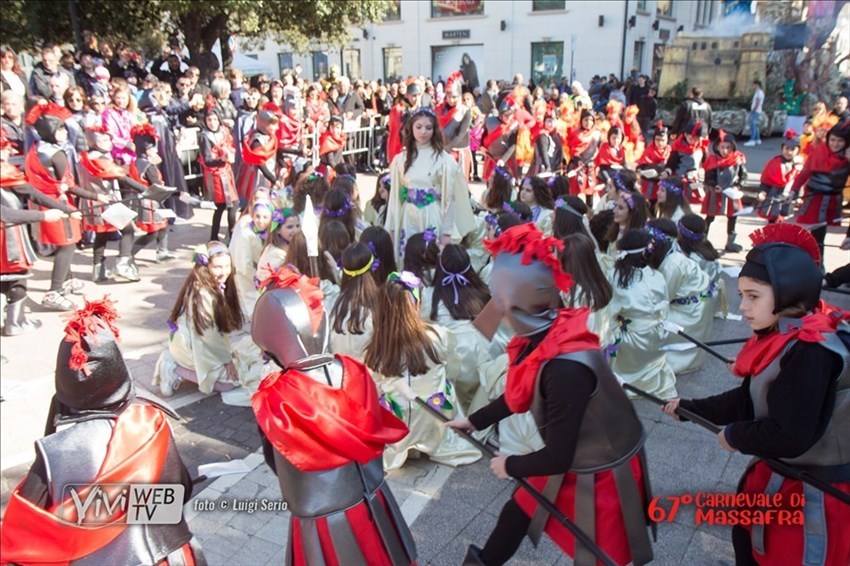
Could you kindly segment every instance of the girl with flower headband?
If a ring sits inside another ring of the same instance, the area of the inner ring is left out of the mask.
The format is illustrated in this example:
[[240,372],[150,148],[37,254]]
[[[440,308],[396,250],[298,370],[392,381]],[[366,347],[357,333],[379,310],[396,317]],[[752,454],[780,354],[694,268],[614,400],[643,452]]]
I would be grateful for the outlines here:
[[688,214],[693,214],[690,205],[685,197],[685,191],[681,180],[673,177],[668,177],[659,181],[657,188],[657,207],[658,217],[669,219],[674,222],[680,221],[682,217]]
[[258,297],[256,277],[259,261],[266,241],[272,228],[272,217],[275,211],[273,204],[269,200],[257,199],[253,205],[248,222],[238,221],[229,245],[235,276],[235,285],[243,310],[243,316],[246,321],[252,318],[253,309]]
[[278,209],[273,212],[269,234],[259,258],[256,276],[256,282],[262,282],[285,263],[288,247],[295,234],[301,231],[300,217],[291,209]]
[[[337,282],[337,265],[335,259],[325,250],[323,240],[327,240],[327,234],[323,239],[320,234],[319,245],[320,256],[318,263],[319,272],[318,283],[323,295],[324,310],[328,313],[332,311],[339,293],[339,286]],[[303,232],[298,232],[293,237],[288,248],[285,263],[290,265],[303,274],[310,274],[311,270],[307,247],[306,239]]]
[[373,320],[380,293],[379,288],[370,274],[376,258],[365,243],[353,243],[342,254],[342,276],[339,295],[330,316],[331,329],[330,338],[330,349],[335,354],[348,355],[356,359],[363,359],[365,349],[373,334]]
[[653,240],[645,230],[633,229],[625,233],[619,243],[619,249],[611,278],[612,296],[608,309],[613,328],[608,353],[614,373],[623,381],[664,399],[676,398],[676,376],[668,364],[665,353],[660,350],[668,335],[662,324],[667,318],[670,305],[664,276],[650,265],[648,258]]
[[327,262],[331,265],[334,278],[334,282],[338,284],[341,279],[341,258],[344,251],[352,242],[347,228],[343,223],[338,220],[330,220],[321,226],[318,233],[319,245]]
[[725,283],[722,273],[722,267],[719,261],[720,255],[707,239],[707,227],[705,221],[699,216],[695,214],[687,214],[677,223],[678,233],[677,243],[682,253],[697,263],[708,276],[716,291],[714,299],[715,303],[714,311],[716,317],[725,317],[728,313],[728,301]]
[[511,174],[507,169],[500,167],[495,167],[493,173],[488,181],[487,188],[482,197],[482,203],[484,208],[491,212],[494,212],[501,209],[505,203],[515,200],[516,196],[516,190],[514,187],[514,180]]
[[554,214],[553,210],[554,202],[546,182],[538,177],[527,177],[523,180],[519,195],[519,200],[525,204],[531,209],[532,215],[532,220],[541,232],[547,235],[551,234]]
[[384,466],[386,470],[399,469],[404,463],[412,449],[429,456],[435,462],[455,466],[472,463],[482,457],[479,452],[417,405],[402,398],[395,391],[395,382],[404,381],[419,396],[451,418],[463,414],[459,406],[452,381],[458,376],[458,361],[454,335],[441,326],[430,324],[420,318],[421,282],[410,272],[392,272],[381,290],[374,318],[374,334],[365,349],[364,362],[372,371],[382,397],[382,404],[388,407],[407,424],[410,432],[403,440],[386,447],[384,454]]
[[219,114],[214,110],[208,110],[204,120],[204,127],[200,136],[200,151],[199,162],[202,166],[204,195],[205,199],[215,204],[211,232],[211,239],[218,239],[222,216],[226,211],[227,217],[228,241],[231,237],[236,221],[236,215],[238,207],[238,200],[232,166],[235,161],[235,144],[228,129],[222,127]]
[[[647,230],[652,240],[652,250],[647,254],[650,265],[662,274],[666,282],[669,305],[668,320],[682,327],[685,333],[701,341],[710,340],[713,324],[717,292],[707,273],[694,261],[683,254],[675,244],[678,233],[676,225],[668,219],[654,219],[647,224]],[[705,357],[705,351],[701,349],[667,352],[668,363],[677,375],[698,371]],[[668,339],[669,343],[682,343],[681,337],[671,335]]]
[[435,113],[427,109],[420,109],[406,121],[403,132],[404,151],[396,157],[390,167],[391,185],[385,227],[392,237],[397,263],[402,260],[406,236],[421,232],[432,226],[437,227],[441,245],[459,241],[474,229],[474,220],[469,200],[469,190],[463,173],[458,164],[444,148],[442,135]]
[[575,233],[582,233],[592,239],[589,229],[587,213],[588,209],[586,205],[579,197],[571,195],[559,196],[554,205],[553,236],[562,240],[568,236]]
[[637,182],[636,175],[630,170],[622,169],[602,173],[597,178],[603,181],[604,192],[594,207],[594,213],[604,210],[613,210],[622,192],[632,193],[636,191],[636,186]]
[[[421,280],[426,291],[434,282],[434,272],[437,266],[440,250],[437,243],[436,230],[429,229],[424,232],[412,235],[407,241],[405,249],[405,265],[407,269]],[[427,308],[426,301],[423,301],[423,308]]]
[[242,327],[244,320],[235,284],[233,265],[227,246],[216,240],[195,248],[193,258],[194,266],[178,294],[167,323],[171,333],[168,349],[161,354],[155,369],[153,383],[159,387],[163,396],[171,396],[183,379],[197,383],[200,391],[204,393],[230,391],[239,385],[239,375],[232,351],[230,335]]
[[378,225],[383,226],[386,216],[386,209],[389,197],[391,182],[391,175],[388,173],[378,176],[376,184],[374,196],[366,204],[363,215],[363,220],[368,224],[374,226]]
[[490,299],[489,289],[474,270],[466,250],[459,245],[448,244],[439,255],[434,276],[434,285],[423,292],[422,309],[427,321],[437,323],[453,333],[457,344],[456,352],[460,359],[461,366],[454,384],[457,388],[457,396],[463,409],[467,410],[480,385],[479,370],[483,364],[491,361],[490,344],[472,324],[473,321]]
[[393,242],[389,234],[383,227],[377,226],[371,226],[362,232],[358,241],[366,244],[370,249],[375,257],[376,262],[371,271],[372,275],[375,279],[376,284],[380,287],[384,285],[390,273],[397,271],[397,265],[395,259]]
[[348,232],[350,241],[355,241],[365,227],[362,223],[358,223],[359,218],[359,209],[354,204],[346,191],[340,188],[334,188],[327,193],[322,204],[319,225],[320,230],[329,221],[337,221],[343,224]]
[[298,182],[293,189],[292,198],[292,207],[299,215],[303,214],[306,204],[306,198],[309,194],[315,208],[323,202],[325,194],[329,191],[329,186],[324,177],[319,172],[314,172]]
[[563,269],[573,277],[575,285],[567,292],[561,292],[561,297],[565,305],[570,308],[587,307],[591,309],[587,321],[588,329],[599,337],[602,350],[612,343],[611,334],[611,317],[607,308],[612,296],[612,289],[606,273],[597,259],[597,250],[592,238],[584,233],[576,232],[561,238],[564,243],[564,248],[559,254]]
[[647,220],[647,213],[646,202],[640,194],[627,191],[617,191],[618,197],[616,203],[613,209],[613,223],[606,234],[606,238],[610,244],[616,244],[614,246],[609,245],[608,252],[610,254],[616,255],[617,243],[626,231],[633,229],[639,229],[643,227]]

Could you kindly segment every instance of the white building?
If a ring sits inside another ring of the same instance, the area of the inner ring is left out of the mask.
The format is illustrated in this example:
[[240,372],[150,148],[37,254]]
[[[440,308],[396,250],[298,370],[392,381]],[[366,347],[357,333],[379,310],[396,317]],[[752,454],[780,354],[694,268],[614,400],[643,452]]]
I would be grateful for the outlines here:
[[396,0],[398,9],[381,23],[353,29],[350,45],[341,51],[318,50],[306,55],[297,55],[273,41],[267,41],[263,50],[244,53],[267,67],[281,71],[300,64],[307,79],[325,75],[330,65],[337,65],[351,78],[392,78],[423,75],[438,79],[459,68],[464,54],[473,62],[481,86],[490,78],[509,79],[518,72],[538,83],[544,78],[574,77],[586,83],[595,74],[627,75],[632,69],[651,76],[659,71],[665,46],[681,31],[691,32],[708,27],[720,17],[723,5],[722,0],[621,0],[593,1],[548,0]]

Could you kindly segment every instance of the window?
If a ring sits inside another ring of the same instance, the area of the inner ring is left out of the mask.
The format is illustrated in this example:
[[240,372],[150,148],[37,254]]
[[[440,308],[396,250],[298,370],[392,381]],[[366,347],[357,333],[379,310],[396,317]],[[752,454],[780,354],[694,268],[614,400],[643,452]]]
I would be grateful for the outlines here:
[[641,41],[636,41],[634,45],[633,63],[632,68],[642,72],[642,65],[645,47],[645,42]]
[[476,15],[480,15],[484,13],[484,0],[431,0],[431,17],[436,18],[456,16]]
[[342,54],[343,74],[353,80],[361,78],[361,70],[360,49],[345,48]]
[[387,10],[384,15],[383,21],[401,21],[401,15],[400,0],[393,0],[392,5]]
[[565,0],[533,0],[532,5],[532,10],[534,11],[565,10]]
[[532,61],[531,60],[532,75],[532,80],[538,85],[552,81],[559,82],[563,72],[563,64],[564,42],[531,43]]
[[658,16],[673,17],[673,0],[656,0],[656,11]]
[[293,62],[293,55],[290,51],[285,53],[278,53],[278,57],[279,75],[283,76],[284,71],[288,69],[292,69],[294,67]]
[[392,82],[400,80],[403,76],[402,59],[402,49],[399,47],[387,47],[383,49],[384,82]]
[[646,0],[638,0],[636,6],[636,7],[638,11],[647,12],[647,4]]
[[323,51],[314,51],[312,54],[313,76],[313,80],[318,80],[324,77],[328,76],[328,53]]

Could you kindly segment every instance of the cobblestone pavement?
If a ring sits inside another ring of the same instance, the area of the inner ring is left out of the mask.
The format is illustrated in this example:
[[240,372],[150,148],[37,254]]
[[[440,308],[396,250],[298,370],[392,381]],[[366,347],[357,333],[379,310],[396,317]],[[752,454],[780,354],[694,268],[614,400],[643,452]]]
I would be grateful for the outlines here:
[[[251,472],[208,480],[195,487],[194,496],[184,509],[192,529],[202,542],[210,564],[281,564],[286,541],[289,513],[233,509],[250,501],[281,501],[276,479],[261,460],[259,435],[250,408],[224,406],[219,397],[200,394],[195,386],[185,383],[170,400],[182,418],[172,424],[181,454],[194,475],[199,464],[244,459]],[[416,539],[420,564],[460,565],[468,543],[482,544],[495,524],[501,507],[511,494],[510,483],[494,478],[485,460],[456,470],[422,459],[409,461],[401,470],[389,474],[389,482]],[[30,282],[31,310],[45,325],[35,334],[1,339],[2,353],[10,362],[1,368],[0,389],[5,400],[0,406],[0,454],[2,469],[0,506],[4,509],[10,492],[25,474],[33,458],[32,443],[42,433],[53,383],[56,348],[62,335],[62,315],[41,310],[39,303],[47,287],[50,263],[40,259]],[[106,291],[117,301],[123,350],[133,375],[142,388],[149,384],[157,357],[168,341],[164,322],[175,295],[189,269],[191,247],[207,239],[211,211],[198,209],[194,219],[174,227],[170,242],[180,259],[166,264],[155,264],[151,248],[138,255],[144,281],[133,284],[112,283],[97,287],[89,281],[91,250],[76,254],[74,274],[86,282],[85,295],[97,299]],[[662,497],[703,492],[732,492],[749,459],[739,454],[730,455],[720,448],[715,438],[700,428],[663,418],[657,407],[641,400],[634,402],[648,435],[647,450],[654,494]],[[660,523],[654,548],[657,564],[717,565],[734,563],[728,527],[695,524],[694,506],[683,506],[672,522]],[[678,390],[684,398],[719,393],[738,384],[719,361],[709,356],[700,371],[678,378]],[[546,538],[536,550],[526,540],[511,564],[567,564],[571,562]],[[762,164],[779,150],[777,139],[756,148],[747,148],[751,171],[759,171]],[[715,320],[714,339],[749,335],[743,321]],[[828,246],[826,254],[827,267],[831,270],[848,261],[847,253]],[[746,246],[748,233],[763,224],[753,217],[739,220],[740,241]],[[850,310],[850,296],[828,293],[823,296],[837,305]],[[373,177],[365,176],[360,184],[364,202],[374,189]],[[835,247],[843,240],[844,229],[831,229],[826,242]],[[725,231],[722,218],[712,230],[712,240],[717,247]],[[722,261],[728,265],[742,265],[744,253],[725,255]],[[738,303],[733,280],[727,280],[733,313]],[[732,358],[738,346],[723,346],[721,350]],[[111,259],[116,252],[113,246],[107,253]],[[482,186],[474,185],[473,192],[480,193]]]

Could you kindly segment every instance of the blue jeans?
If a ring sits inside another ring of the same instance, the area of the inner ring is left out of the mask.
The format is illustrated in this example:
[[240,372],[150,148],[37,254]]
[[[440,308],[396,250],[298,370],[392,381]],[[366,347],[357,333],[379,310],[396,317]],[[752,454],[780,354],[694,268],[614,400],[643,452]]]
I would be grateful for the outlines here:
[[750,125],[750,141],[760,141],[760,132],[758,124],[761,113],[759,112],[751,112],[749,121]]

